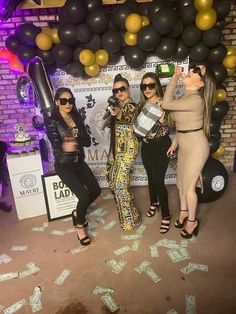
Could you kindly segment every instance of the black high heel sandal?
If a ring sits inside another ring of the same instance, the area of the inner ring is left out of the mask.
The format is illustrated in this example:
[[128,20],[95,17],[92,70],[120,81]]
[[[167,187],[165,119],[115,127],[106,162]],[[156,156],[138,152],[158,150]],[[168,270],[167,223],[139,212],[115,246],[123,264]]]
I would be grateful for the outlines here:
[[[80,243],[82,246],[86,246],[90,244],[91,243],[91,239],[87,236],[86,236],[81,239],[79,237],[77,233],[77,237],[80,242]],[[84,229],[84,226],[79,227],[79,226],[74,227],[77,229]]]
[[[160,231],[161,234],[164,234],[168,232],[170,227],[170,225],[171,217],[169,216],[170,217],[163,218],[161,222]],[[162,222],[165,221],[167,222]]]
[[[185,223],[186,222],[188,217],[185,217],[182,223],[178,220],[175,221],[174,226],[179,229],[183,228]],[[184,212],[185,211],[189,211],[187,210],[179,210]]]
[[147,211],[146,216],[147,217],[151,218],[152,217],[155,215],[157,209],[159,212],[159,206],[160,206],[159,202],[155,202],[157,203],[152,203],[150,206],[149,210]]
[[[77,226],[78,222],[77,221],[77,212],[78,211],[74,210],[72,212],[72,220],[73,226]],[[84,221],[86,222],[83,224],[83,227],[86,227],[84,228],[88,227],[88,221]]]
[[193,235],[196,236],[198,235],[199,227],[200,222],[199,221],[198,219],[192,220],[186,219],[190,222],[194,222],[196,221],[198,222],[197,226],[193,229],[192,233],[187,232],[184,228],[184,230],[182,230],[181,235],[183,238],[188,239],[192,238]]

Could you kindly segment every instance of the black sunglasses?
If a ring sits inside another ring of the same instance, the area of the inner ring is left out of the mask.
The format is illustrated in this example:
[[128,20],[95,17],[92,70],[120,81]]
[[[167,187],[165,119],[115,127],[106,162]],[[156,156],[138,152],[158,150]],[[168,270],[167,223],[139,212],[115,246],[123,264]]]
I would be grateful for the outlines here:
[[75,105],[75,98],[72,97],[68,99],[66,98],[59,98],[58,100],[61,106],[62,104],[63,106],[67,104],[68,103],[71,105]]
[[142,91],[144,91],[148,88],[150,90],[151,90],[155,89],[156,85],[156,83],[150,83],[148,84],[140,84],[140,87]]
[[113,95],[117,94],[118,92],[122,92],[121,93],[127,90],[128,89],[124,86],[119,87],[121,88],[113,88],[112,91]]
[[201,73],[201,68],[199,66],[193,65],[188,68],[191,69],[193,73],[197,73],[201,78],[203,78],[202,71]]

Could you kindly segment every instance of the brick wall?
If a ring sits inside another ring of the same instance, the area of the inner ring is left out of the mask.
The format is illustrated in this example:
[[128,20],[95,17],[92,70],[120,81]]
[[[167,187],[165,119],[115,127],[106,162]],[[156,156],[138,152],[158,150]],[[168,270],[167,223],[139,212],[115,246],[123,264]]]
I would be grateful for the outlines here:
[[[18,76],[8,69],[7,64],[2,63],[0,66],[0,140],[6,140],[4,141],[14,140],[14,134],[16,133],[15,124],[20,121],[25,123],[27,133],[36,138],[38,136],[32,125],[31,121],[32,117],[35,113],[35,107],[25,107],[18,102],[16,94],[16,85]],[[222,140],[221,145],[225,147],[225,153],[220,159],[223,164],[229,169],[232,170],[236,145],[236,72],[234,76],[229,77],[225,80],[224,84],[227,90],[227,100],[230,108],[228,113],[222,122],[221,126]],[[13,18],[9,19],[7,22],[0,25],[0,48],[5,46],[5,41],[6,37],[15,32],[15,27],[21,23],[32,22],[36,25],[42,27],[47,26],[47,21],[55,21],[57,17],[55,9],[43,9],[39,10],[19,10],[15,13]],[[226,18],[227,24],[223,32],[223,38],[222,42],[227,46],[236,46],[236,4],[234,0],[231,0],[231,14]]]

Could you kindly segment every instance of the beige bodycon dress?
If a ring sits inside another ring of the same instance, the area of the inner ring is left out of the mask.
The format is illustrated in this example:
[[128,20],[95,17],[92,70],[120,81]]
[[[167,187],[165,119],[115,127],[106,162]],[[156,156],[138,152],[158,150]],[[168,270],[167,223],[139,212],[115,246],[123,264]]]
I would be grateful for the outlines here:
[[193,183],[199,185],[197,182],[199,182],[201,187],[201,173],[205,163],[209,156],[209,152],[210,152],[208,139],[204,133],[203,129],[194,132],[180,133],[178,130],[182,131],[199,129],[203,127],[204,102],[198,91],[185,90],[184,95],[178,99],[174,99],[174,90],[176,86],[178,78],[174,76],[170,81],[167,87],[163,100],[162,107],[166,110],[170,110],[171,119],[175,122],[176,130],[176,138],[178,146],[177,177],[177,186],[183,193],[187,192],[189,188]]

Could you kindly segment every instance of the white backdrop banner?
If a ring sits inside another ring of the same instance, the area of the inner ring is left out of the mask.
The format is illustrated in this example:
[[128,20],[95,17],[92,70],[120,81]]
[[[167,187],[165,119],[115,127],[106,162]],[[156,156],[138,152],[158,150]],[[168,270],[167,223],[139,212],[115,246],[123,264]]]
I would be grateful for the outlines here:
[[[138,102],[140,98],[140,82],[143,75],[148,72],[155,72],[157,64],[167,63],[162,61],[156,57],[152,57],[148,58],[144,66],[141,70],[135,70],[130,68],[125,62],[123,56],[119,63],[114,65],[108,65],[102,68],[98,76],[85,79],[80,77],[76,79],[59,68],[51,79],[55,90],[60,87],[67,87],[71,89],[76,98],[76,103],[85,121],[86,126],[92,137],[92,144],[89,148],[85,150],[87,162],[93,171],[101,187],[108,187],[107,182],[104,174],[106,166],[107,156],[109,148],[109,129],[102,130],[103,118],[106,109],[108,105],[107,100],[112,94],[112,85],[115,75],[119,73],[130,81],[131,95],[134,101]],[[137,158],[132,176],[131,185],[138,186],[147,185],[147,177],[139,154]],[[166,184],[174,184],[176,180],[176,169],[175,164],[172,160],[166,174]],[[187,72],[189,60],[187,59],[178,63],[174,62],[171,63],[177,64],[183,68],[184,72]],[[162,79],[161,82],[163,86],[168,83],[168,79]]]

